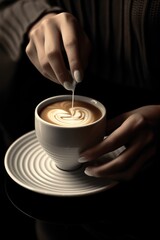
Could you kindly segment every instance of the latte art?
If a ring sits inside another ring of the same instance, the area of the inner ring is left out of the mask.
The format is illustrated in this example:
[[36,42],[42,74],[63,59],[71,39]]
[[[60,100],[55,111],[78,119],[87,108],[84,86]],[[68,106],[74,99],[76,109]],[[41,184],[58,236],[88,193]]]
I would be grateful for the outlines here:
[[57,102],[47,106],[43,109],[40,115],[42,119],[56,125],[67,127],[71,127],[84,126],[94,122],[101,116],[101,113],[99,109],[92,105],[84,102],[76,101],[74,103],[74,107],[72,107],[72,105],[71,101],[64,101],[60,102]]
[[70,111],[67,111],[59,109],[55,109],[48,111],[48,120],[49,120],[55,124],[62,126],[80,126],[88,124],[92,122],[94,122],[94,117],[93,117],[91,112],[87,109],[79,107],[75,108],[75,107],[68,110]]

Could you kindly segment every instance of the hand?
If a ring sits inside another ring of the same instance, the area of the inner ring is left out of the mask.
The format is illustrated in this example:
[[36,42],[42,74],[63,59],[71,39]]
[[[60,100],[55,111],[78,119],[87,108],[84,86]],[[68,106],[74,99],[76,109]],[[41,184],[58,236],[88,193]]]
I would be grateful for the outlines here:
[[[107,137],[101,142],[93,148],[89,149],[81,154],[80,162],[86,162],[87,166],[85,170],[85,173],[90,176],[101,177],[105,177],[114,180],[130,180],[135,177],[136,174],[156,155],[158,142],[158,130],[160,123],[160,106],[146,106],[123,114],[113,119],[108,121],[108,130]],[[95,160],[105,154],[115,150],[121,146],[125,146],[125,150],[116,158],[108,162],[102,162],[97,160],[95,165]]]
[[[56,14],[50,13],[46,15],[33,26],[29,32],[29,42],[26,48],[26,52],[30,60],[41,73],[43,75],[47,78],[57,83],[62,85],[69,90],[73,90],[68,88],[72,87],[71,83],[73,82],[73,78],[77,82],[81,81],[83,77],[83,72],[87,65],[91,49],[89,40],[85,34],[82,30],[75,17],[68,13],[64,13]],[[65,62],[66,58],[68,60]]]

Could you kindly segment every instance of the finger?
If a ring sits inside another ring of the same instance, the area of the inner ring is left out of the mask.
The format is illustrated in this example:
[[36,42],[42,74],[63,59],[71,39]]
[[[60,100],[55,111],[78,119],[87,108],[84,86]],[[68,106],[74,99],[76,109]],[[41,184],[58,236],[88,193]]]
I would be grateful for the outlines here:
[[45,29],[45,37],[46,35],[45,44],[45,54],[47,57],[49,63],[56,77],[56,78],[60,84],[64,85],[64,82],[72,82],[72,79],[65,64],[62,54],[62,45],[61,47],[62,41],[61,36],[57,28],[53,27],[53,25],[49,22],[46,28]]
[[107,178],[118,181],[128,181],[133,179],[137,174],[143,170],[143,168],[146,164],[148,162],[154,157],[155,153],[155,148],[154,146],[151,148],[145,149],[145,154],[143,150],[142,153],[137,157],[136,161],[133,162],[133,166],[132,164],[128,169],[118,173],[110,174],[107,175]]
[[28,57],[34,66],[40,71],[40,66],[37,54],[36,48],[33,41],[31,40],[30,40],[26,48],[26,53]]
[[101,142],[95,146],[82,153],[81,154],[81,158],[83,158],[89,161],[95,159],[99,158],[100,156],[109,152],[113,151],[122,146],[124,146],[129,143],[136,134],[136,133],[141,131],[141,129],[145,128],[146,124],[142,116],[138,114],[135,114],[131,116],[124,122],[123,122],[121,126],[119,127]]
[[110,134],[117,129],[119,127],[120,127],[121,124],[130,116],[128,112],[126,113],[122,113],[124,114],[118,115],[119,116],[112,118],[114,119],[108,119],[107,122],[107,126],[106,130],[108,136]]
[[137,161],[137,159],[142,151],[143,148],[143,153],[148,151],[148,149],[152,148],[156,149],[155,144],[154,145],[152,141],[150,141],[150,135],[146,136],[146,141],[143,141],[143,135],[142,133],[141,138],[137,137],[132,143],[132,145],[120,154],[116,158],[111,160],[110,162],[104,163],[104,161],[103,160],[103,164],[98,166],[91,166],[87,167],[87,172],[91,174],[89,175],[98,176],[96,177],[111,175],[116,173],[119,172],[125,171],[125,169],[128,169],[132,165],[135,160]]
[[[63,42],[69,65],[72,75],[75,79],[78,83],[79,82],[82,80],[82,76],[80,76],[82,74],[82,70],[80,54],[79,49],[80,49],[80,45],[77,29],[77,23],[76,19],[72,18],[69,22],[70,23],[65,25],[65,30],[61,29]],[[79,75],[78,77],[76,76],[77,70]],[[62,26],[63,28],[63,23]],[[67,15],[66,16],[67,18]]]
[[[31,39],[26,48],[26,52],[28,57],[32,63],[43,76],[55,82],[57,82],[56,78],[52,70],[48,64],[46,64],[46,59],[44,63],[44,57],[41,56],[44,56],[43,45],[40,45],[39,41],[36,41],[34,36],[34,41]],[[35,47],[35,42],[37,42],[36,46]],[[40,58],[40,62],[39,60]]]
[[51,80],[56,82],[59,83],[53,70],[51,66],[49,61],[48,56],[45,51],[45,43],[46,41],[49,45],[47,35],[46,36],[45,31],[43,35],[41,30],[41,32],[35,30],[36,32],[33,36],[34,41],[37,52],[38,59],[40,64],[41,72],[45,77],[49,77]]

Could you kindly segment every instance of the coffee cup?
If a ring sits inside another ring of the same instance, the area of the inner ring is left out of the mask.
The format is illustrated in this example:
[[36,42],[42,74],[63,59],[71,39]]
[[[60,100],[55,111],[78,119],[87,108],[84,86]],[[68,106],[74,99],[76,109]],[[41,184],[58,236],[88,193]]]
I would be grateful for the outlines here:
[[100,102],[96,100],[89,97],[77,95],[74,96],[74,102],[72,95],[58,95],[46,99],[39,103],[35,109],[35,132],[38,140],[43,149],[54,162],[59,169],[69,171],[74,170],[81,166],[81,165],[78,161],[81,152],[95,145],[104,139],[106,127],[106,109],[104,105]]

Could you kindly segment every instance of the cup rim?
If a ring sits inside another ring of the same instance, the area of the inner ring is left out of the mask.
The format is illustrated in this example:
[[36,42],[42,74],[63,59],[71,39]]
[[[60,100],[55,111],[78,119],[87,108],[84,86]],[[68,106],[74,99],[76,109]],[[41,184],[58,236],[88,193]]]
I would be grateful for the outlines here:
[[[75,126],[69,126],[65,127],[63,126],[55,125],[44,120],[40,117],[39,113],[42,108],[51,103],[55,99],[59,101],[59,100],[70,99],[72,100],[72,95],[70,94],[63,94],[61,95],[55,95],[51,97],[49,97],[45,99],[38,103],[38,104],[35,109],[35,116],[39,121],[44,123],[44,124],[48,126],[52,126],[63,129],[70,129],[79,128],[83,128],[94,125],[94,124],[99,122],[104,118],[106,117],[107,112],[106,108],[103,103],[102,104],[99,100],[93,99],[95,98],[85,96],[83,95],[79,95],[75,94],[74,97],[77,100],[83,101],[87,100],[87,102],[99,108],[102,114],[102,116],[100,118],[93,122],[85,125],[83,126],[79,126],[73,127]],[[98,105],[98,106],[96,105],[97,103]]]

